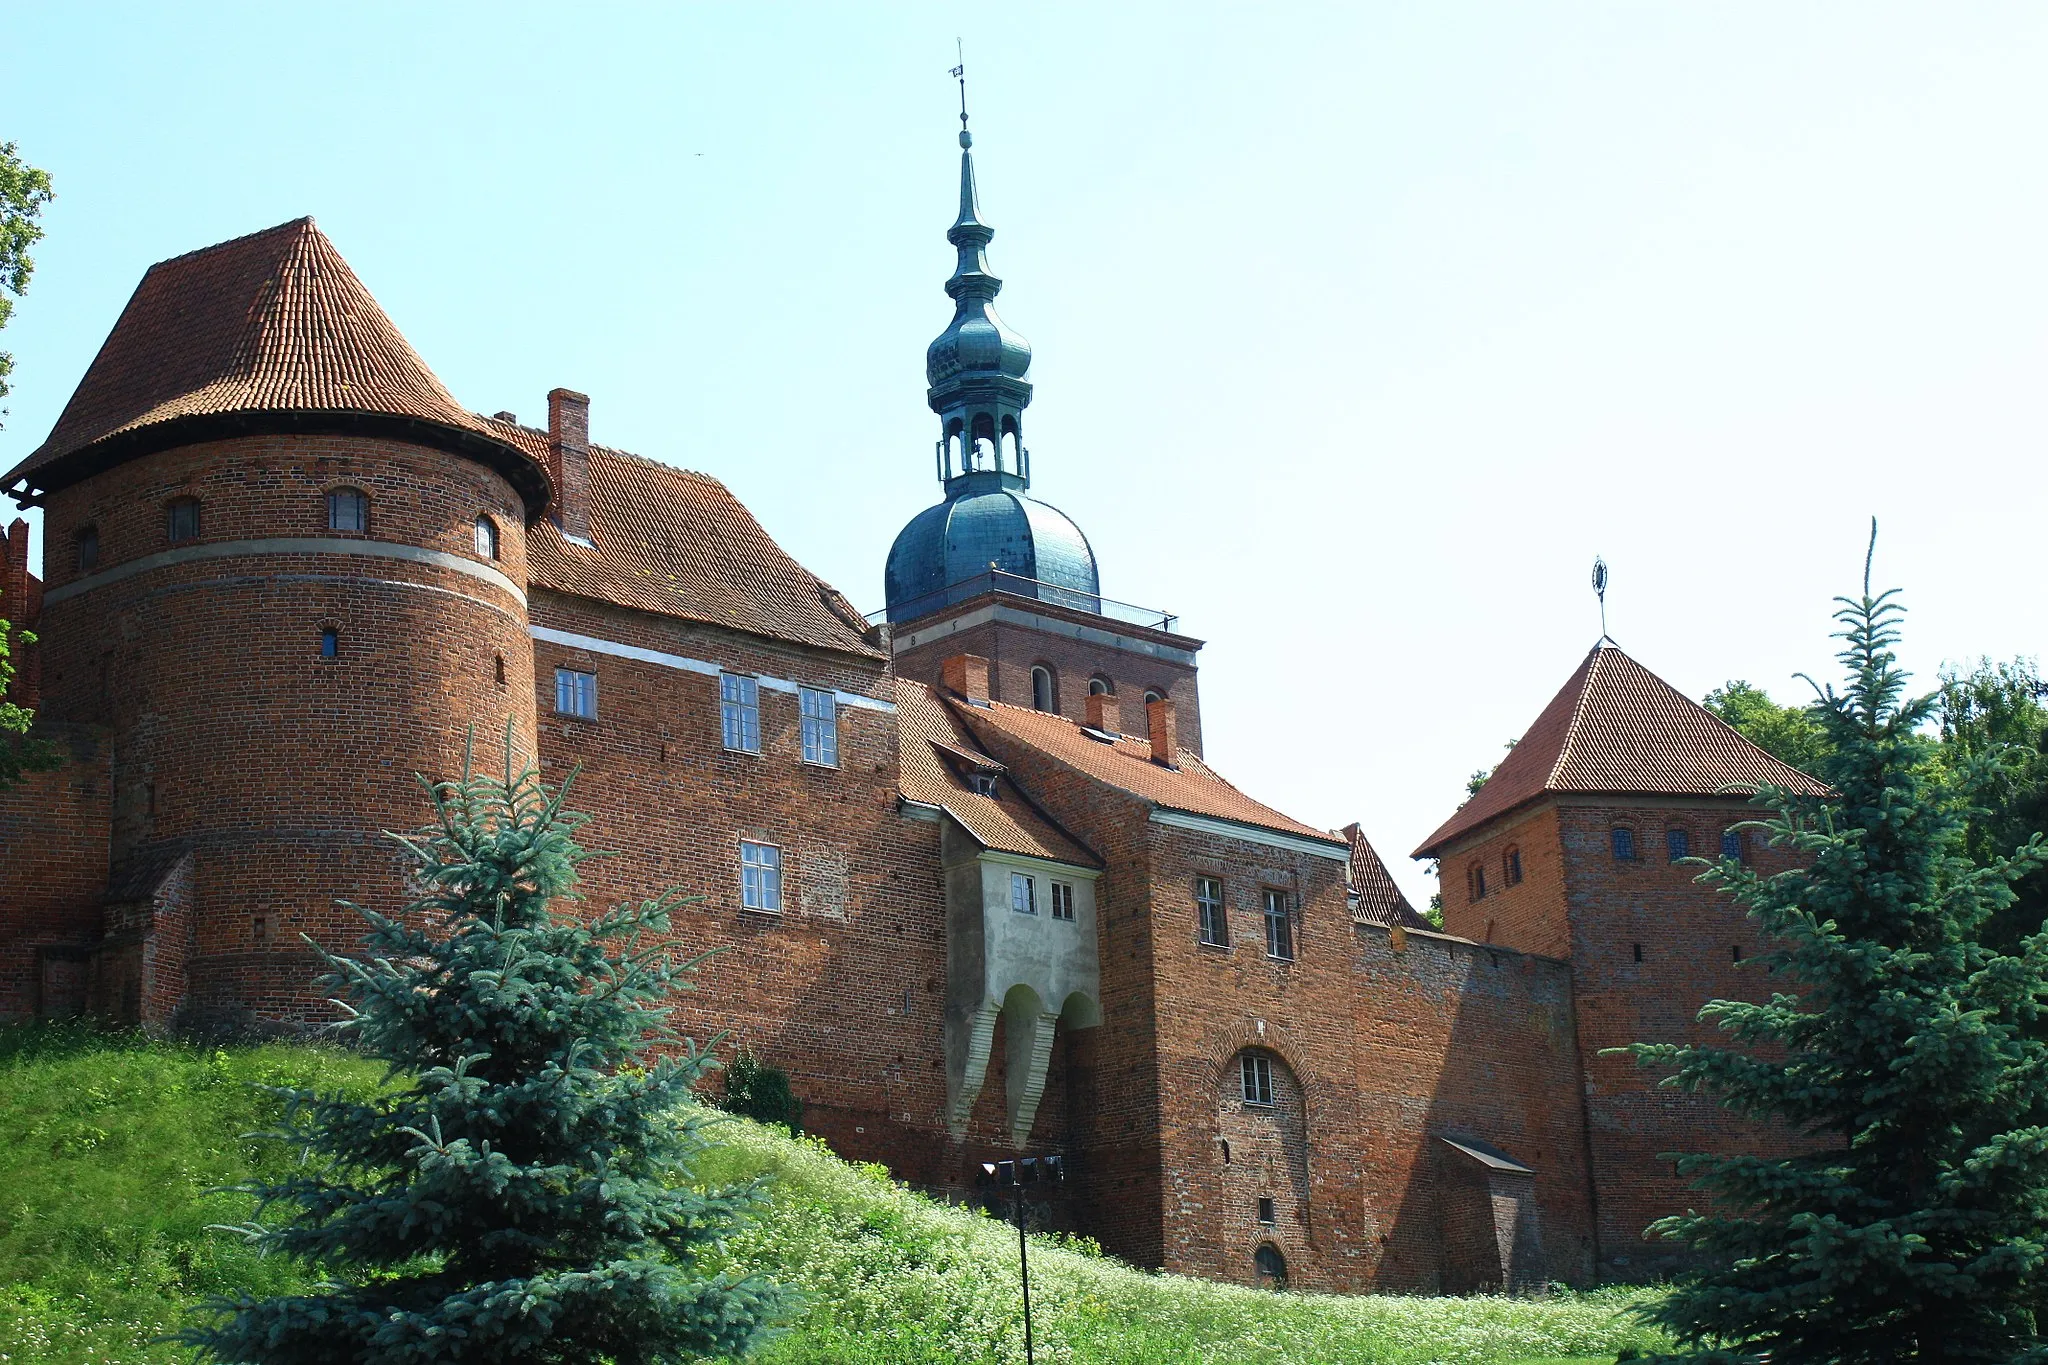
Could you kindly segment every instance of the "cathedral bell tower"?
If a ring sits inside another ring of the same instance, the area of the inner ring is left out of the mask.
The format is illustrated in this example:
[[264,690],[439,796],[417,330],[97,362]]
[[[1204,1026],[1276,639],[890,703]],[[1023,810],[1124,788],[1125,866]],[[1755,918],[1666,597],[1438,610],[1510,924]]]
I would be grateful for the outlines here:
[[1199,752],[1200,730],[1194,666],[1201,642],[1178,633],[1177,618],[1102,598],[1093,548],[1076,524],[1059,510],[1028,495],[1033,473],[1022,420],[1033,395],[1030,342],[1002,322],[993,305],[1003,282],[990,271],[986,250],[995,233],[981,216],[963,88],[958,214],[946,235],[958,258],[944,288],[955,305],[952,320],[926,350],[927,401],[941,424],[933,462],[945,499],[914,517],[897,536],[886,563],[885,590],[896,668],[905,677],[936,683],[942,658],[967,652],[989,659],[994,699],[1084,719],[1090,694],[1117,698],[1107,711],[1133,733],[1145,732],[1147,701],[1164,697],[1175,704],[1180,743]]

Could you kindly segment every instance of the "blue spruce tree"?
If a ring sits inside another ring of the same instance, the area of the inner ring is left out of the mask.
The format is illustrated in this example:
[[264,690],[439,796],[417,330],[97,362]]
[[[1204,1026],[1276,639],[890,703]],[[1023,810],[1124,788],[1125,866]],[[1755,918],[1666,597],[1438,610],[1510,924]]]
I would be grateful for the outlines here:
[[2048,1033],[2048,936],[2040,927],[2010,956],[1985,944],[1986,925],[2013,900],[2012,883],[2044,862],[2040,838],[1978,865],[1963,853],[1967,788],[1924,732],[1935,698],[1910,699],[1894,654],[1903,609],[1890,593],[1872,597],[1867,563],[1862,597],[1839,599],[1845,690],[1826,690],[1817,709],[1832,753],[1823,773],[1836,795],[1810,802],[1767,791],[1771,841],[1797,851],[1803,868],[1769,876],[1725,860],[1705,875],[1734,892],[1774,947],[1762,959],[1784,989],[1762,1004],[1714,1001],[1704,1011],[1738,1046],[1637,1045],[1639,1060],[1671,1070],[1670,1084],[1715,1095],[1728,1108],[1782,1125],[1805,1143],[1797,1157],[1687,1155],[1678,1166],[1715,1200],[1708,1210],[1662,1220],[1652,1231],[1690,1243],[1710,1268],[1678,1286],[1652,1314],[1702,1361],[1813,1365],[1913,1362],[2048,1362],[2032,1309],[2048,1279]]
[[429,785],[437,822],[404,844],[424,893],[399,919],[363,911],[371,929],[362,959],[326,956],[356,1044],[391,1065],[386,1089],[371,1099],[288,1090],[281,1139],[310,1154],[302,1175],[254,1188],[259,1215],[242,1233],[269,1251],[305,1259],[332,1277],[317,1293],[217,1303],[214,1323],[183,1334],[205,1359],[261,1365],[577,1365],[582,1361],[638,1365],[741,1354],[760,1339],[783,1299],[760,1277],[692,1273],[692,1257],[750,1215],[756,1189],[700,1190],[686,1179],[691,1158],[708,1146],[702,1113],[686,1101],[710,1057],[669,1029],[664,1001],[692,968],[639,939],[666,931],[674,894],[584,919],[555,907],[574,900],[582,822],[532,770],[514,773],[509,741],[504,775]]

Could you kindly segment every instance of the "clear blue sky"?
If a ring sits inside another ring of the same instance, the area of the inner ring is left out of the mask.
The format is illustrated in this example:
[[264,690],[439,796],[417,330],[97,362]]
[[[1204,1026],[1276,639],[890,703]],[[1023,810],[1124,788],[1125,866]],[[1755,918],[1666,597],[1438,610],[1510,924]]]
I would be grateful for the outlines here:
[[552,385],[587,390],[597,439],[724,478],[788,549],[866,608],[880,605],[882,557],[900,524],[935,498],[922,349],[944,324],[955,167],[953,37],[966,38],[982,186],[1005,317],[1035,343],[1034,489],[1091,534],[1109,595],[1175,610],[1204,638],[1204,728],[1212,761],[1253,794],[1323,826],[1360,818],[1414,895],[1429,888],[1405,855],[1547,700],[1599,633],[1586,573],[1596,551],[1612,564],[1611,630],[1634,655],[1692,696],[1735,676],[1795,698],[1794,671],[1830,672],[1829,597],[1856,585],[1868,515],[1882,518],[1878,577],[1909,591],[1908,663],[1928,682],[1942,660],[2040,652],[2048,421],[2048,9],[2037,5],[1723,4],[802,6],[274,4],[8,5],[0,132],[57,178],[36,280],[3,340],[19,359],[0,464],[40,442],[145,267],[157,259],[311,212],[462,401],[538,419]]

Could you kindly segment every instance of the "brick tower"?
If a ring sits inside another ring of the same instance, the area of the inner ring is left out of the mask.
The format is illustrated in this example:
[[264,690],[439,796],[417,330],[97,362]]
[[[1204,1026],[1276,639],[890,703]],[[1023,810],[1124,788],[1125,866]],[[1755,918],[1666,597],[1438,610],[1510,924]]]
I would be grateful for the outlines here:
[[376,831],[416,827],[426,810],[412,776],[456,771],[470,726],[487,756],[510,722],[529,755],[534,739],[533,660],[525,606],[525,530],[550,500],[550,472],[450,396],[309,218],[160,263],[148,272],[45,443],[5,478],[18,500],[43,505],[50,537],[42,615],[44,721],[89,726],[110,749],[111,838],[108,892],[69,922],[80,943],[37,943],[30,982],[88,992],[101,1013],[159,1024],[175,1009],[288,1021],[308,1008],[315,965],[299,936],[352,943],[358,934],[337,896],[388,909],[402,897],[399,861]]
[[1784,856],[1736,825],[1760,814],[1747,798],[1765,783],[1816,795],[1822,784],[1781,763],[1603,639],[1476,794],[1415,852],[1440,861],[1445,929],[1451,934],[1570,962],[1602,1276],[1633,1279],[1655,1271],[1675,1253],[1641,1238],[1649,1222],[1699,1201],[1658,1155],[1678,1151],[1761,1151],[1779,1141],[1699,1097],[1661,1088],[1629,1058],[1602,1053],[1640,1041],[1711,1041],[1721,1036],[1694,1018],[1709,998],[1757,998],[1770,987],[1750,964],[1759,944],[1739,904],[1696,880],[1702,869],[1681,859],[1730,853],[1776,867]]
[[894,659],[902,676],[936,684],[944,658],[969,654],[988,660],[993,698],[1085,720],[1090,695],[1114,696],[1123,720],[1142,730],[1145,703],[1163,697],[1174,703],[1181,746],[1202,751],[1195,659],[1203,643],[1180,632],[1176,617],[1103,598],[1093,549],[1080,529],[1058,509],[1031,497],[1031,453],[1024,443],[1023,418],[1032,396],[1030,344],[998,318],[992,305],[1003,283],[989,269],[985,249],[995,233],[981,218],[971,148],[962,113],[959,211],[947,235],[957,254],[956,268],[944,287],[955,304],[955,316],[927,350],[928,402],[942,423],[934,461],[945,499],[915,516],[895,539],[886,564],[886,596]]

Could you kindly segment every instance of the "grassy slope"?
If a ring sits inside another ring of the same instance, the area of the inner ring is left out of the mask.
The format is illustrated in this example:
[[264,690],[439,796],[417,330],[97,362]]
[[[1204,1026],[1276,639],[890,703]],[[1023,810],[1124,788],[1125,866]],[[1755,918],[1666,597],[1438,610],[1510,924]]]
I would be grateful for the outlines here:
[[[320,1049],[269,1047],[206,1050],[45,1030],[0,1031],[0,1362],[154,1362],[184,1358],[151,1340],[206,1294],[244,1287],[280,1291],[306,1282],[294,1266],[259,1259],[206,1225],[243,1219],[247,1201],[204,1191],[285,1164],[289,1155],[240,1136],[267,1123],[269,1104],[250,1083],[373,1086],[375,1065]],[[736,1120],[706,1173],[721,1180],[770,1171],[776,1179],[771,1215],[727,1248],[735,1262],[768,1265],[807,1294],[807,1309],[764,1358],[776,1365],[947,1365],[1022,1360],[1013,1234],[998,1222],[933,1204],[891,1183],[880,1169],[848,1166],[823,1149]],[[1574,1357],[1610,1360],[1620,1347],[1652,1342],[1619,1314],[1625,1297],[1576,1294],[1536,1300],[1280,1295],[1141,1272],[1040,1238],[1032,1247],[1034,1315],[1041,1361],[1128,1365],[1173,1362],[1496,1362]]]

